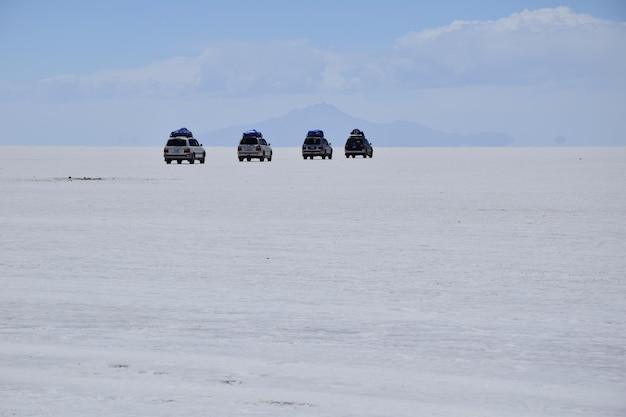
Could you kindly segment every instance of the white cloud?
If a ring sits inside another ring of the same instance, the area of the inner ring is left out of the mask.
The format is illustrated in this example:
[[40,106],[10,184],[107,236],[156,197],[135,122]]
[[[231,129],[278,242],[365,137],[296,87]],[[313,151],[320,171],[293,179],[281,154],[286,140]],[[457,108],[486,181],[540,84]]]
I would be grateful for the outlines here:
[[[173,98],[177,97],[263,95],[291,93],[295,94],[336,87],[339,82],[327,71],[328,65],[340,59],[310,46],[305,40],[289,40],[264,43],[225,42],[211,46],[198,57],[178,57],[135,68],[108,70],[84,76],[69,74],[55,76],[39,81],[35,87],[21,91],[21,95],[58,99],[91,98]],[[0,85],[0,94],[15,96],[15,89]],[[351,81],[343,79],[344,88]]]
[[583,14],[577,14],[565,6],[553,9],[526,10],[495,21],[454,22],[449,26],[407,34],[397,41],[391,66],[392,77],[400,86],[425,88],[449,86],[486,85],[519,85],[540,86],[569,85],[583,82],[590,83],[623,81],[626,70],[626,25],[599,19]]
[[37,96],[58,99],[87,98],[162,97],[177,96],[188,93],[191,87],[198,83],[201,74],[198,59],[186,57],[176,57],[168,60],[152,63],[144,67],[102,71],[82,77],[71,74],[67,74],[51,77],[40,81],[34,92]]
[[201,67],[200,80],[196,87],[198,91],[230,96],[251,95],[302,94],[325,92],[350,91],[367,88],[377,82],[379,70],[376,62],[367,61],[362,57],[314,48],[305,39],[253,44],[238,42],[223,43],[209,48],[198,58]]
[[197,86],[199,91],[218,94],[234,95],[281,94],[287,92],[299,93],[310,90],[322,84],[322,76],[325,65],[325,61],[323,52],[312,47],[304,40],[290,40],[265,43],[253,43],[231,42],[219,44],[209,48],[198,58],[201,68],[200,81]]

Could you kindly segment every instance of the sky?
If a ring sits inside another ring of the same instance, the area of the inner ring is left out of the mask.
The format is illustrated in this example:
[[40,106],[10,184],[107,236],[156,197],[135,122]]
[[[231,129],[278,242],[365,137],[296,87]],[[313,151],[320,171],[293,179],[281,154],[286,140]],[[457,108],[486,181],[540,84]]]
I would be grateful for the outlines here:
[[560,136],[573,144],[626,145],[626,2],[619,0],[534,0],[352,1],[235,0],[227,1],[109,1],[105,2],[22,0],[0,0],[0,50],[4,59],[0,69],[0,124],[14,134],[2,135],[0,144],[57,144],[78,143],[105,145],[161,144],[168,132],[183,126],[202,132],[266,120],[319,102],[333,105],[345,113],[373,122],[410,121],[450,133],[502,132],[512,135],[519,144],[546,143]]

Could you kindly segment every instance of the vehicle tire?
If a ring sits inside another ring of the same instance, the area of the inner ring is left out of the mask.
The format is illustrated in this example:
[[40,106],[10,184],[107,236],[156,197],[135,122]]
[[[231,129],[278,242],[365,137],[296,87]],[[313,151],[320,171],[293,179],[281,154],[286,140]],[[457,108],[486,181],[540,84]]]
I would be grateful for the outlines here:
[[171,164],[171,160],[167,159],[165,160],[166,164]]
[[243,157],[238,157],[239,161],[242,162],[243,162],[244,157],[243,159]]
[[303,159],[306,160],[308,157],[309,156],[303,155]]
[[177,164],[181,164],[182,162],[182,160],[178,159],[177,162]]
[[272,158],[273,152],[270,152],[270,154],[268,158],[268,162],[271,162],[272,160]]
[[245,159],[247,159],[247,161],[251,161],[251,157],[249,156]]
[[259,157],[261,163],[262,162],[265,160],[265,154],[264,152],[260,158]]
[[355,158],[356,155],[354,154],[353,153],[352,158]]
[[326,159],[326,155],[324,154],[322,155],[321,156],[322,159]]
[[201,160],[200,158],[200,163],[203,164],[205,163],[206,154],[205,152],[202,156]]
[[332,152],[331,152],[328,157],[328,159],[332,159]]
[[349,158],[349,155],[347,154],[344,156],[347,158]]

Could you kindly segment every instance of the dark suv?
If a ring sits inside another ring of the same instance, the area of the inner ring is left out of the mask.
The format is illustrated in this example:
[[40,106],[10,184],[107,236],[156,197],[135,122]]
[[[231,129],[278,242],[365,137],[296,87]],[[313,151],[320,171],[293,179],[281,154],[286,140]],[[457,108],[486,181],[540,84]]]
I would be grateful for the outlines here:
[[357,129],[353,129],[349,137],[346,142],[345,147],[345,154],[346,158],[352,157],[353,158],[357,155],[361,155],[365,158],[369,157],[372,158],[373,156],[373,148],[370,142],[366,139],[364,134],[361,130]]

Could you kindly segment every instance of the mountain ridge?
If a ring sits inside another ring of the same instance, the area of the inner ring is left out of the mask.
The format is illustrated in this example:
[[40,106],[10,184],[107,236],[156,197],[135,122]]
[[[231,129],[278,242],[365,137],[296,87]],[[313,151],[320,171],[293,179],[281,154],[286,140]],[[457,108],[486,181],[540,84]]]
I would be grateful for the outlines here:
[[473,134],[446,133],[417,123],[400,120],[388,123],[380,123],[370,122],[350,115],[341,111],[332,104],[318,103],[302,108],[292,110],[282,116],[251,124],[235,126],[201,133],[196,137],[203,138],[207,146],[232,146],[237,144],[243,131],[254,129],[261,131],[268,142],[277,147],[297,147],[301,146],[307,132],[314,129],[322,129],[325,133],[325,137],[336,146],[342,146],[352,129],[357,128],[363,131],[374,146],[389,147],[443,147],[466,146],[505,146],[513,144],[513,138],[505,133],[495,132],[488,132]]

